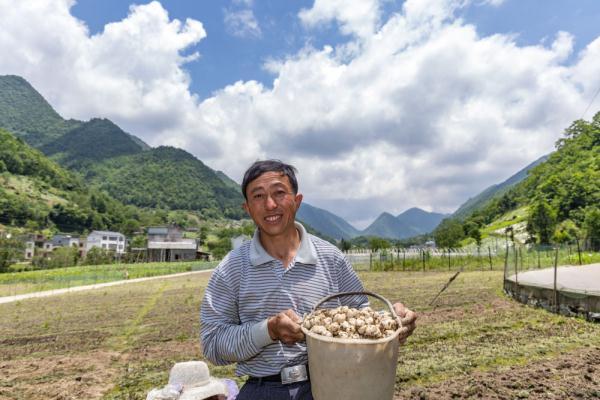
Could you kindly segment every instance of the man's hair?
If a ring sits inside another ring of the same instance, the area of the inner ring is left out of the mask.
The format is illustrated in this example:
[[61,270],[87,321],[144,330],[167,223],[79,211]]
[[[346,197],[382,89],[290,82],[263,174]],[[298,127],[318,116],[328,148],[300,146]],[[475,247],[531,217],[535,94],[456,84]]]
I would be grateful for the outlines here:
[[293,165],[286,164],[279,160],[271,159],[269,160],[257,161],[252,164],[245,173],[242,183],[242,193],[247,201],[247,197],[246,190],[248,185],[254,180],[266,172],[279,172],[283,175],[287,176],[291,184],[294,194],[297,194],[298,190],[298,183],[295,174],[297,170]]

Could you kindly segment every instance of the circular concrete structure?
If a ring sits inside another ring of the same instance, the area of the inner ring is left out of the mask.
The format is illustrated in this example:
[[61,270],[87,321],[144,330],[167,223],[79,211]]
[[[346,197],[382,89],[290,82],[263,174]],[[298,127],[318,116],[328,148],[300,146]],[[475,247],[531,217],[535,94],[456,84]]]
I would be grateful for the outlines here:
[[556,269],[556,288],[554,278],[555,272],[554,268],[524,271],[506,277],[504,284],[505,292],[520,302],[545,308],[545,309],[565,315],[580,315],[589,320],[600,321],[600,263],[581,266],[561,266]]

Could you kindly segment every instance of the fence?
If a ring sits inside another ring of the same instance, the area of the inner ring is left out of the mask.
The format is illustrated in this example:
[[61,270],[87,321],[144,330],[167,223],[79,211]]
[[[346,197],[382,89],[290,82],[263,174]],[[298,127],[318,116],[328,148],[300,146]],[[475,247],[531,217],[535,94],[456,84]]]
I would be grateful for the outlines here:
[[[511,247],[506,249],[504,271],[503,290],[510,296],[523,303],[543,308],[554,313],[571,316],[578,315],[592,321],[600,321],[600,265],[587,265],[600,262],[600,254],[582,250],[580,246],[565,245],[554,247],[539,247],[532,250],[520,247]],[[579,280],[578,285],[573,285],[573,280]],[[585,269],[576,267],[586,265]]]
[[164,275],[168,275],[176,273],[209,269],[215,267],[217,262],[194,261],[194,262],[149,263],[127,264],[114,264],[70,267],[64,268],[6,273],[0,274],[0,297],[40,291],[101,283],[121,280]]
[[453,249],[423,248],[412,248],[404,249],[400,248],[381,250],[373,253],[367,250],[352,250],[347,252],[346,256],[356,270],[387,271],[438,271],[445,270],[449,271],[466,270],[503,270],[506,264],[512,266],[517,265],[517,269],[524,270],[553,267],[556,250],[558,247],[558,265],[582,265],[600,261],[600,253],[585,251],[575,243],[562,245],[557,247],[549,246],[530,245],[516,246],[510,242],[495,246],[476,247]]

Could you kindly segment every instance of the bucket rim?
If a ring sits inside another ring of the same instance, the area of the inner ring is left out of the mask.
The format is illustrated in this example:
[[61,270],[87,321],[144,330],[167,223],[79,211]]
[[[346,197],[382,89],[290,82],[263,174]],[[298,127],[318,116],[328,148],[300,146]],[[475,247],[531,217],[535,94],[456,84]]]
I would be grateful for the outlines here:
[[378,339],[354,339],[323,336],[310,331],[301,325],[301,329],[304,334],[314,339],[322,341],[331,343],[354,344],[382,344],[398,338],[402,326],[400,326],[395,330],[394,334],[384,338]]

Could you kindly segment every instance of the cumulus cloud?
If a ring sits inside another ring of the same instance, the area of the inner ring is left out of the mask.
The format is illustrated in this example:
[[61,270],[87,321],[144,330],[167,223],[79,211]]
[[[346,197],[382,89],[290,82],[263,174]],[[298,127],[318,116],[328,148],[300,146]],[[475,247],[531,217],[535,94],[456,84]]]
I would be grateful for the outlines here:
[[227,32],[231,35],[244,38],[245,37],[251,37],[258,38],[262,36],[262,32],[257,20],[252,10],[250,9],[235,10],[225,9],[224,12],[224,21]]
[[299,14],[300,19],[308,28],[335,21],[339,23],[341,32],[348,35],[353,34],[359,37],[368,37],[374,33],[380,17],[380,5],[378,0],[315,0],[313,7],[309,9],[303,9]]
[[[166,143],[174,132],[185,134],[190,115],[195,112],[197,99],[189,91],[190,78],[182,66],[199,57],[198,53],[187,51],[205,37],[206,33],[201,22],[190,19],[183,21],[169,19],[167,11],[156,1],[145,5],[131,6],[127,18],[106,25],[101,33],[92,36],[85,25],[69,13],[75,1],[65,0],[41,0],[33,2],[14,2],[0,0],[0,48],[4,56],[0,60],[0,71],[4,74],[17,74],[25,77],[46,97],[59,113],[67,118],[88,119],[93,116],[108,117],[118,122],[123,128],[144,138],[152,144]],[[207,147],[215,146],[207,141]]]
[[465,0],[406,0],[399,11],[383,20],[378,1],[315,1],[312,8],[300,11],[299,18],[307,29],[319,33],[319,25],[335,21],[348,42],[321,48],[306,47],[282,59],[272,59],[265,66],[275,77],[270,87],[255,81],[235,81],[202,101],[189,91],[189,77],[184,70],[186,62],[203,62],[192,49],[206,35],[199,20],[173,21],[158,2],[132,7],[127,19],[107,25],[103,32],[91,37],[85,25],[68,14],[72,1],[11,2],[0,0],[0,72],[24,75],[66,117],[89,118],[93,116],[106,116],[152,144],[173,144],[190,151],[215,169],[223,170],[238,182],[245,168],[258,158],[275,157],[291,162],[299,168],[300,188],[307,202],[329,209],[362,227],[384,210],[395,214],[413,206],[447,213],[492,183],[496,184],[551,149],[564,128],[579,117],[600,85],[600,37],[572,57],[574,37],[566,32],[557,32],[551,44],[520,46],[511,35],[480,36],[475,27],[453,17],[457,9],[471,4]]

